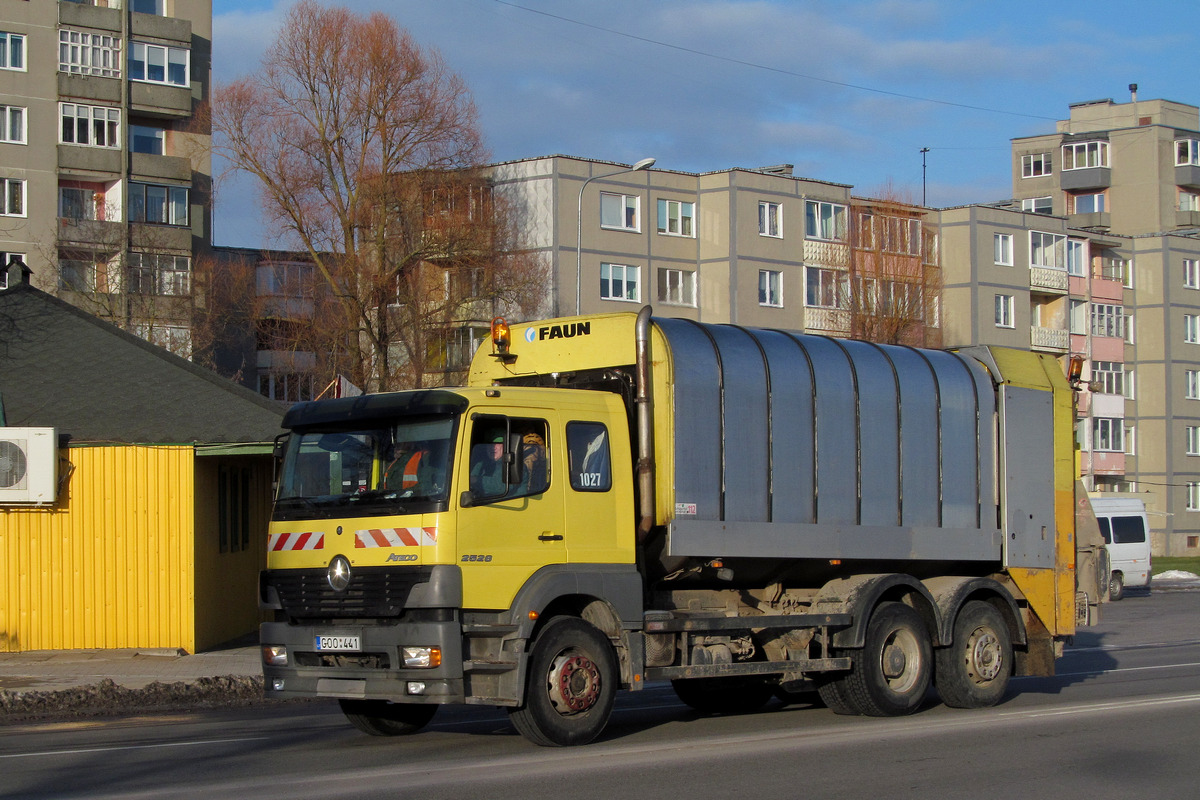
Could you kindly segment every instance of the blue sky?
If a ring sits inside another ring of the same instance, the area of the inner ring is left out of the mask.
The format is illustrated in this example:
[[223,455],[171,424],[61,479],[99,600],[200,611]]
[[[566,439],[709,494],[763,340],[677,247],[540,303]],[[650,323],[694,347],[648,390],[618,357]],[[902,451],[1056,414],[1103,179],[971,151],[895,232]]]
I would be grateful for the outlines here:
[[[1129,83],[1139,83],[1139,99],[1170,99],[1200,106],[1194,66],[1200,49],[1200,2],[1151,0],[1135,4],[1104,0],[1051,2],[951,0],[342,0],[339,4],[361,13],[380,10],[390,14],[424,46],[436,49],[472,89],[493,161],[560,153],[628,163],[653,155],[659,168],[696,172],[791,163],[797,175],[853,185],[856,194],[870,195],[889,184],[919,203],[922,192],[922,148],[928,147],[925,192],[933,207],[992,201],[1010,196],[1009,139],[1052,131],[1072,103],[1100,99],[1129,100]],[[221,84],[253,72],[291,0],[214,0],[214,80]],[[214,231],[216,244],[256,247],[278,246],[257,218],[253,183],[227,179],[219,185]]]

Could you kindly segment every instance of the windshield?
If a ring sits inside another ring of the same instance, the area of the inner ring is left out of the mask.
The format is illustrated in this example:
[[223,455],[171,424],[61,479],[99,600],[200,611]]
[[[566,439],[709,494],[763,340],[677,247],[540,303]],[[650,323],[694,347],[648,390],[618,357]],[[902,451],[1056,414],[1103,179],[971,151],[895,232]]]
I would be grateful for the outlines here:
[[443,511],[447,502],[456,417],[420,417],[363,428],[294,432],[289,439],[281,471],[276,504],[276,518],[355,516]]

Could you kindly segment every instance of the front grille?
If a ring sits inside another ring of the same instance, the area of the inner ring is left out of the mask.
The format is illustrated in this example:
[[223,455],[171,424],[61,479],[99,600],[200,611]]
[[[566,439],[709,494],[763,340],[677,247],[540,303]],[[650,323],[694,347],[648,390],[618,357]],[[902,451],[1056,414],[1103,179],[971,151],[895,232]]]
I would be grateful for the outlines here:
[[344,592],[335,592],[328,583],[326,569],[276,570],[267,572],[267,582],[276,589],[285,612],[292,618],[365,618],[398,617],[402,612],[412,589],[416,584],[428,581],[431,573],[431,567],[390,568],[389,567],[354,569],[349,585]]

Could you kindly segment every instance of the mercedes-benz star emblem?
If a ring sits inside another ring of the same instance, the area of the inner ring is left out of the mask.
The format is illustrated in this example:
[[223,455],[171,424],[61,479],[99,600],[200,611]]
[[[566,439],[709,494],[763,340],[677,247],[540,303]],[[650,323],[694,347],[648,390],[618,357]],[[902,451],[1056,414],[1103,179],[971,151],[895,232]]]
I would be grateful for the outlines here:
[[351,580],[351,568],[348,559],[342,555],[338,555],[331,561],[327,571],[327,581],[331,588],[336,592],[342,592],[346,590]]

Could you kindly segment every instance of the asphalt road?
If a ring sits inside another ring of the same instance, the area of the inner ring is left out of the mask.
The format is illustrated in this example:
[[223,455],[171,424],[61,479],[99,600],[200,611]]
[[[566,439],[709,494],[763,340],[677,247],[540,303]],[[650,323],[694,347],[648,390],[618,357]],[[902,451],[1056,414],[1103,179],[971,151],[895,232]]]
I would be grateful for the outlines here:
[[94,722],[7,727],[0,737],[0,798],[410,798],[680,798],[691,797],[804,798],[1115,798],[1119,797],[1194,798],[1200,795],[1196,745],[1200,738],[1200,592],[1154,592],[1108,605],[1103,625],[1079,635],[1051,679],[1015,679],[1008,697],[994,709],[966,711],[945,708],[932,693],[927,708],[901,720],[840,717],[821,707],[772,704],[759,714],[706,718],[680,704],[666,685],[623,696],[602,740],[583,748],[542,750],[514,733],[503,712],[470,708],[444,709],[424,733],[401,739],[381,739],[357,733],[329,703]]

